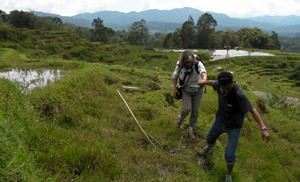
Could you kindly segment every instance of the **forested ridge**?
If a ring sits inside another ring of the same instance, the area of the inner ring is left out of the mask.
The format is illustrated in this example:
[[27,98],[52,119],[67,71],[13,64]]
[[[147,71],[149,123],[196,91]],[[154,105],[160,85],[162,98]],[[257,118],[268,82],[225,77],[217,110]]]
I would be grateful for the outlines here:
[[238,30],[234,30],[216,31],[216,27],[218,23],[211,14],[207,13],[200,16],[196,22],[190,15],[180,28],[177,28],[175,32],[167,33],[162,33],[158,32],[154,33],[149,33],[147,22],[143,19],[132,23],[128,30],[119,31],[105,26],[103,20],[99,17],[95,18],[92,23],[92,29],[73,25],[69,23],[65,23],[58,17],[39,17],[30,12],[27,12],[14,10],[8,14],[3,11],[0,11],[0,26],[12,26],[18,28],[23,28],[45,30],[49,30],[68,31],[77,35],[90,41],[108,43],[124,42],[134,45],[144,45],[147,49],[156,48],[182,48],[221,49],[225,48],[230,49],[238,48],[243,49],[281,49],[280,39],[284,42],[284,47],[289,51],[294,50],[297,45],[290,46],[288,39],[282,38],[279,39],[277,32],[272,32],[270,35],[257,28],[242,28]]

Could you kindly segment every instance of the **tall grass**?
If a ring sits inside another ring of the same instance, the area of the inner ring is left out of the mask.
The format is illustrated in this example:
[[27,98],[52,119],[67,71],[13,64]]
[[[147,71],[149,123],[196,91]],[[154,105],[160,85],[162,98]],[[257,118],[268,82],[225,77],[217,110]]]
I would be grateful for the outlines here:
[[20,91],[15,84],[3,79],[0,79],[1,86],[0,89],[0,124],[1,128],[0,133],[0,137],[2,145],[0,149],[1,156],[0,161],[1,168],[0,173],[0,177],[1,181],[29,180],[36,180],[40,179],[40,174],[44,175],[44,172],[41,171],[35,162],[35,155],[27,145],[27,143],[32,137],[31,132],[39,125],[37,116],[28,101]]

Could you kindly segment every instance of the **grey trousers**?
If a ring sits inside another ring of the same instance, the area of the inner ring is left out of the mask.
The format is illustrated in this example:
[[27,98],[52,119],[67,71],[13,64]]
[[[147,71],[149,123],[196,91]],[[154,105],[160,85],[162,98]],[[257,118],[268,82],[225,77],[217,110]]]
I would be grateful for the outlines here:
[[182,123],[183,121],[189,114],[191,112],[189,123],[189,126],[193,128],[195,128],[196,127],[199,110],[200,104],[202,99],[203,93],[202,91],[194,95],[190,95],[186,93],[183,89],[182,100],[182,109],[179,116],[178,117],[178,122]]

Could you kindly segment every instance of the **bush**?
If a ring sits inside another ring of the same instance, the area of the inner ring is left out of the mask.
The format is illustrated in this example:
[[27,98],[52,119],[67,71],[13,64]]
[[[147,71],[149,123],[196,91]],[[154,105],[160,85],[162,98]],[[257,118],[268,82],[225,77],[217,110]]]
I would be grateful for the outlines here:
[[248,84],[244,82],[240,84],[241,89],[246,91],[250,90],[250,88],[249,84]]
[[205,52],[207,53],[202,53],[198,55],[199,57],[200,55],[201,61],[209,61],[211,57],[210,54],[211,53]]
[[266,105],[265,101],[262,99],[257,99],[256,102],[256,104],[258,108],[261,113],[268,113],[265,105]]
[[269,63],[271,64],[266,64],[265,63],[264,68],[275,69],[276,68],[276,64],[275,66],[273,62],[273,64]]
[[299,82],[300,78],[300,71],[298,70],[294,72],[289,75],[288,78],[292,80],[298,80]]

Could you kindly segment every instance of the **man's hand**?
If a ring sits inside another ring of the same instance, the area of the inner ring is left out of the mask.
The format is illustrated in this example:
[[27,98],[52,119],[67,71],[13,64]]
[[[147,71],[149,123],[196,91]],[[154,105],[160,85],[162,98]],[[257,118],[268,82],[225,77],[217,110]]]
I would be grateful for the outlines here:
[[200,86],[204,86],[206,82],[205,80],[201,80],[199,81],[198,82],[199,87]]
[[268,142],[270,139],[270,138],[269,134],[267,130],[262,130],[262,139],[266,141],[268,144]]

